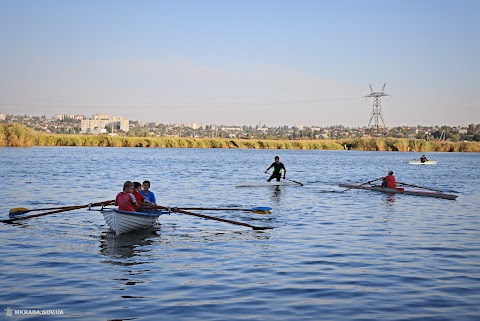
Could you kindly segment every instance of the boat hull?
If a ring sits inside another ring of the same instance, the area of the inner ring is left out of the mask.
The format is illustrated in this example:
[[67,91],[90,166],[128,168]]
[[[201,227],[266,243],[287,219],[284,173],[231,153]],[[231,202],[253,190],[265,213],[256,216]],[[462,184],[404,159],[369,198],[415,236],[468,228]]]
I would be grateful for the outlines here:
[[236,187],[259,187],[280,186],[300,186],[300,184],[290,181],[279,181],[273,180],[269,182],[265,181],[260,181],[242,182],[238,182],[236,183]]
[[361,186],[349,184],[339,184],[340,187],[352,188],[370,190],[387,193],[404,194],[409,195],[422,196],[440,198],[454,200],[459,196],[453,194],[449,194],[437,192],[420,191],[414,190],[401,190],[393,188],[389,188],[377,186]]
[[108,210],[103,210],[102,213],[107,224],[110,228],[117,235],[123,234],[128,232],[145,228],[152,226],[157,220],[160,215],[165,213],[161,211],[150,213],[136,212],[132,212],[115,209],[110,209]]
[[409,164],[418,165],[433,165],[437,164],[437,161],[433,160],[430,160],[422,163],[420,160],[416,159],[409,161]]

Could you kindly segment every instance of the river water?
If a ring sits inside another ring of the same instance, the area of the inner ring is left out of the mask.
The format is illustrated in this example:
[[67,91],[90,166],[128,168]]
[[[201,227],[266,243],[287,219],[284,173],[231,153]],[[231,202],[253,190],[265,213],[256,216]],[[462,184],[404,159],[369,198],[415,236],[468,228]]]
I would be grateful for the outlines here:
[[[116,237],[109,231],[100,212],[83,209],[34,218],[14,224],[0,224],[0,302],[7,318],[49,320],[418,320],[480,320],[480,153],[429,153],[428,158],[439,161],[437,165],[409,165],[408,160],[422,156],[416,153],[388,152],[131,148],[36,147],[31,148],[0,148],[0,173],[5,189],[0,195],[0,212],[3,219],[8,218],[8,210],[19,206],[33,209],[86,204],[114,199],[126,180],[142,181],[148,179],[160,205],[184,207],[273,207],[272,214],[266,215],[237,211],[198,211],[194,212],[274,229],[261,230],[175,213],[160,216],[158,226]],[[362,183],[385,175],[392,169],[398,181],[442,190],[459,195],[456,201],[405,195],[393,195],[361,190],[342,191],[338,183]],[[278,154],[287,169],[287,178],[304,183],[304,186],[261,187],[235,188],[235,182],[266,180],[265,170],[273,161]],[[48,313],[53,310],[63,313],[43,316],[34,313]],[[28,310],[32,315],[17,315]]]

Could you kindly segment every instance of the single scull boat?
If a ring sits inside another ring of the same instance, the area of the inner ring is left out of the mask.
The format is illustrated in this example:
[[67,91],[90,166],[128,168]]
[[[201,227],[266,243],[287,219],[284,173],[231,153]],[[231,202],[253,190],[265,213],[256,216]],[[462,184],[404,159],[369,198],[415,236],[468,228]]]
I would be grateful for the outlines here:
[[433,165],[437,164],[438,161],[434,160],[430,160],[423,162],[421,162],[421,161],[417,159],[414,159],[409,161],[409,164],[422,165]]
[[452,194],[448,194],[440,192],[434,192],[415,190],[406,190],[402,188],[391,188],[376,186],[367,186],[348,184],[339,184],[340,187],[353,188],[369,190],[377,191],[387,193],[394,193],[411,195],[432,197],[454,200],[459,196]]

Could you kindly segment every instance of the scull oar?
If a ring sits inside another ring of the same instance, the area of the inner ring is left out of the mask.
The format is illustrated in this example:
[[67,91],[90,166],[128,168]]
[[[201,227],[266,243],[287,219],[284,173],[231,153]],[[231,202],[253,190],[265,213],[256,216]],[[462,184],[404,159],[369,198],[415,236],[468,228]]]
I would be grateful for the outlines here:
[[35,217],[38,217],[46,215],[59,213],[67,211],[90,207],[97,206],[103,206],[110,205],[115,202],[113,201],[115,200],[110,200],[108,201],[100,202],[83,205],[64,207],[60,209],[43,213],[36,214],[25,216],[18,216],[5,220],[0,220],[0,222],[5,223],[11,223],[15,221],[27,219]]
[[215,211],[213,210],[224,211],[243,211],[252,212],[258,214],[271,214],[272,207],[254,207],[249,209],[239,208],[212,208],[192,207],[177,207],[173,209],[188,210],[208,210]]
[[10,209],[9,212],[9,216],[12,217],[30,212],[36,211],[53,210],[67,209],[73,206],[64,206],[62,207],[58,207],[44,208],[34,209],[30,209],[23,207],[19,207]]
[[402,185],[413,187],[429,190],[439,192],[444,193],[444,191],[433,189],[425,187],[409,184],[404,183],[396,181],[398,182],[395,183]]
[[356,185],[348,188],[340,192],[341,193],[345,192],[351,189],[362,186],[368,184],[372,183],[373,182],[384,178],[382,177],[376,179],[360,184],[361,185]]
[[262,227],[254,226],[246,223],[215,217],[196,213],[178,209],[174,207],[172,208],[162,206],[154,205],[150,205],[147,207],[166,210],[171,212],[184,214],[203,218],[208,219],[224,222],[236,225],[244,226],[252,228],[254,230],[258,230],[273,229],[273,227]]

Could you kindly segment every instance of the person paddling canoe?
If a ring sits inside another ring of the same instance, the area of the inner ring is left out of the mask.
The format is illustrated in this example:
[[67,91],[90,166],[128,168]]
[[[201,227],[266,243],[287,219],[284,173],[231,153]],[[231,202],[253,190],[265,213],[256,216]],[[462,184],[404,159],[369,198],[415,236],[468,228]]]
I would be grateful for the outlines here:
[[268,181],[269,182],[274,178],[276,178],[277,181],[280,181],[282,174],[283,171],[283,179],[287,178],[286,177],[286,169],[283,163],[280,162],[279,156],[275,156],[275,162],[273,163],[266,169],[265,174],[266,174],[273,166],[274,170]]
[[422,155],[422,157],[420,157],[420,162],[423,163],[427,162],[428,160],[426,156],[427,155]]

